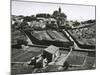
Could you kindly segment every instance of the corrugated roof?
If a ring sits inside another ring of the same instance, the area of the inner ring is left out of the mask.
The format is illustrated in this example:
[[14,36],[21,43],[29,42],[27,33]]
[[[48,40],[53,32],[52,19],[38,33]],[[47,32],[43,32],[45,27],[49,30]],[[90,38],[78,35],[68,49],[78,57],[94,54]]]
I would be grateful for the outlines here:
[[58,49],[59,51],[59,48],[53,45],[50,45],[48,48],[44,49],[46,51],[52,54],[54,54]]

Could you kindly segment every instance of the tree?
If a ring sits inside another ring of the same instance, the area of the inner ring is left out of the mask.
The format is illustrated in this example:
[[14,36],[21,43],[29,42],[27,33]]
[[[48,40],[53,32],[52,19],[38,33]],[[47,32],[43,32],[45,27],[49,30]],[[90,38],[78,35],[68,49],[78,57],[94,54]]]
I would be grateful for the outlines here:
[[25,16],[22,15],[17,16],[23,18]]
[[23,45],[21,44],[26,45],[28,44],[28,42],[22,39],[17,39],[17,44],[19,45]]
[[50,16],[50,14],[40,13],[41,14],[36,14],[36,18],[37,17],[49,18]]
[[35,18],[32,14],[32,16],[28,16],[24,17],[24,22],[27,21],[25,22],[29,22],[35,20],[36,20],[36,16]]
[[75,21],[74,23],[73,21],[73,26],[79,26],[81,24],[77,21]]
[[61,12],[60,17],[64,18],[68,17],[63,13],[62,14]]
[[69,65],[70,64],[66,61],[65,61],[62,67],[64,67],[64,69],[68,69]]
[[96,21],[94,20],[88,20],[87,23],[94,23]]
[[59,12],[58,11],[54,11],[52,15],[53,18],[55,18],[59,16]]

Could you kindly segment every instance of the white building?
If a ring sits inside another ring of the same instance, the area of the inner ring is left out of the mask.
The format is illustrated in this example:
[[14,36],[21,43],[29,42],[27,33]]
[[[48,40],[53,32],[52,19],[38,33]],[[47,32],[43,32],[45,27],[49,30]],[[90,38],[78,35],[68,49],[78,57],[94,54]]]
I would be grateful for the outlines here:
[[47,57],[48,62],[55,62],[60,55],[59,48],[55,46],[52,45],[47,48],[43,50],[43,55],[46,59]]

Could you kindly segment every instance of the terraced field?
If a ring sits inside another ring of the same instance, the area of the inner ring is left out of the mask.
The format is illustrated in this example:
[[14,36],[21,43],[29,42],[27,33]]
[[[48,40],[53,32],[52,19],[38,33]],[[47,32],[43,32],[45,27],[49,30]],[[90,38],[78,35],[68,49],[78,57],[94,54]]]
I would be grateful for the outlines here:
[[82,65],[84,63],[85,57],[76,55],[70,55],[67,60],[69,64],[74,65]]
[[47,31],[35,31],[31,33],[33,34],[32,35],[39,39],[40,40],[52,40],[52,38],[45,32]]
[[[16,49],[12,48],[11,53],[11,71],[12,75],[21,74],[26,74],[31,73],[35,70],[31,67],[33,66],[29,66],[24,63],[27,62],[28,62],[31,58],[40,54],[42,53],[40,52],[44,49],[40,47],[30,47],[24,50],[25,49]],[[92,56],[90,53],[84,52],[72,51],[68,58],[65,60],[67,60],[69,64],[74,65],[79,65],[75,67],[70,67],[66,70],[64,70],[62,71],[75,70],[92,69],[95,69],[95,61],[96,61],[95,59],[95,55]],[[66,39],[62,33],[55,31],[51,31],[47,32],[51,34],[49,35],[48,35],[46,31],[41,32],[41,31],[37,33],[35,33],[35,36],[40,38],[49,40],[52,39],[50,40],[54,39],[62,41],[68,41],[70,40]],[[62,66],[60,65],[49,65],[45,71],[44,69],[44,72],[48,72],[61,71],[57,69]],[[68,51],[59,51],[63,54],[68,54]],[[12,40],[16,40],[16,37],[12,37],[15,38]],[[20,36],[21,35],[18,35],[18,39]],[[51,35],[51,38],[50,36]]]
[[47,32],[52,39],[57,40],[64,41],[65,43],[65,41],[69,42],[69,40],[65,37],[64,36],[64,35],[56,31],[52,31],[48,30]]
[[62,41],[66,42],[64,41],[69,41],[63,34],[63,33],[55,31],[48,30],[46,31],[36,31],[32,32],[33,37],[34,36],[40,40],[58,40]]
[[[32,73],[33,69],[32,69],[32,66],[26,66],[26,65],[24,65],[24,62],[27,62],[30,61],[30,60],[32,57],[39,55],[41,53],[41,50],[42,48],[35,48],[35,47],[33,48],[32,47],[28,48],[28,50],[23,50],[23,49],[12,49],[12,53],[11,54],[12,56],[11,56],[11,70],[12,72],[11,73],[12,73],[12,75],[16,75],[16,74],[27,74],[27,73]],[[20,63],[23,62],[23,63]],[[29,49],[30,49],[30,50]],[[37,50],[37,51],[36,51]]]
[[[12,49],[12,59],[11,63],[12,61],[11,67],[12,75],[21,74],[26,74],[31,73],[35,70],[32,68],[32,66],[25,65],[25,62],[27,62],[34,56],[36,56],[40,54],[43,48],[31,47],[29,47],[28,50],[18,49]],[[84,52],[71,51],[73,52],[71,53],[67,60],[69,64],[74,65],[80,65],[75,67],[70,67],[66,70],[63,71],[79,70],[90,69],[91,69],[95,68],[93,66],[95,63],[95,57],[94,56],[90,56],[88,53]],[[46,68],[48,69],[43,70],[43,72],[48,72],[61,71],[57,69],[62,66],[58,65],[50,65]],[[63,54],[68,54],[68,51],[59,51]]]
[[92,45],[96,45],[95,41],[96,43],[96,25],[95,24],[93,25],[92,26],[88,28],[78,29],[78,28],[75,30],[68,30],[73,37],[81,44]]
[[26,66],[22,64],[13,64],[11,68],[11,75],[21,74],[25,74],[32,73],[33,70],[31,66]]
[[38,55],[42,52],[38,50],[38,52],[34,51],[35,48],[33,48],[33,52],[31,49],[30,51],[19,49],[12,49],[12,60],[11,58],[12,62],[26,62],[28,61],[33,57]]

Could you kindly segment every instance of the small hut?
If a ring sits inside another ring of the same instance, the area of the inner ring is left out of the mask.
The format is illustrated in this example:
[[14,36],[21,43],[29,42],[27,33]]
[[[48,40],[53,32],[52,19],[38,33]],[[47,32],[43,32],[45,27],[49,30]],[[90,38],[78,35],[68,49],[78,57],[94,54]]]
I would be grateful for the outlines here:
[[56,61],[57,59],[60,55],[59,48],[55,46],[51,45],[49,47],[44,49],[43,52],[43,57],[46,58],[47,58],[48,62],[48,63]]

